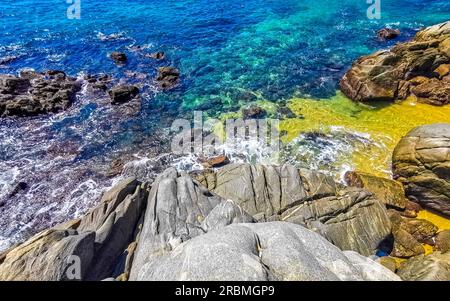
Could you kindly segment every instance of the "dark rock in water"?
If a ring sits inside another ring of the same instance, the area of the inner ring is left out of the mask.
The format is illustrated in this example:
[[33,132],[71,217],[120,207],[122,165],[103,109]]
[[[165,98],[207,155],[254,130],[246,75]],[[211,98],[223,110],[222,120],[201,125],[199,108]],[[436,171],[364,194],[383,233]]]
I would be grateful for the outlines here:
[[394,151],[393,156],[393,169],[394,177],[404,185],[406,196],[410,199],[421,204],[424,208],[430,208],[450,217],[450,124],[433,124],[415,128],[411,131],[399,142]]
[[10,75],[0,75],[0,115],[5,116],[32,116],[40,114],[55,113],[67,109],[75,99],[76,94],[81,88],[81,84],[74,79],[66,77],[61,71],[41,74],[31,71],[26,72],[21,72],[21,77],[17,77]]
[[127,61],[127,57],[125,53],[121,52],[113,52],[110,54],[110,58],[114,60],[115,62],[122,63],[126,61]]
[[[442,105],[450,103],[450,82],[443,79],[438,73],[446,74],[445,65],[450,63],[450,21],[430,27],[419,32],[412,41],[398,44],[388,51],[380,51],[373,54],[359,58],[341,80],[340,85],[342,92],[350,98],[356,101],[366,102],[375,101],[392,101],[405,99],[411,95],[416,96],[419,101],[435,105]],[[422,83],[417,86],[417,77],[422,77]],[[436,72],[441,65],[442,67]]]
[[443,253],[450,251],[450,230],[444,230],[440,232],[439,232],[435,240],[435,248],[437,251],[441,251]]
[[124,166],[124,162],[120,159],[117,159],[112,162],[107,174],[108,177],[114,177],[121,174]]
[[138,95],[139,95],[139,88],[135,86],[127,85],[121,85],[113,88],[108,92],[111,99],[111,103],[114,104],[118,104],[127,102],[133,99]]
[[380,30],[377,33],[378,38],[384,40],[388,40],[393,39],[399,36],[400,34],[400,30],[396,29],[388,28],[384,28]]
[[291,109],[285,106],[278,108],[278,115],[282,118],[295,118],[298,116],[294,113],[293,113]]
[[348,172],[345,174],[345,178],[347,185],[356,187],[363,188],[375,194],[379,200],[388,206],[394,207],[400,209],[405,209],[406,205],[408,201],[406,197],[404,192],[403,187],[400,183],[389,179],[377,177],[366,173],[358,172]]
[[263,118],[267,114],[265,110],[258,106],[254,105],[253,105],[248,108],[246,108],[242,109],[242,112],[244,119],[254,119]]
[[10,198],[13,197],[19,193],[28,189],[28,184],[25,182],[19,182],[14,188],[12,192],[9,195]]
[[59,79],[63,80],[67,77],[66,76],[65,72],[58,70],[48,70],[43,74],[53,79]]
[[180,75],[180,71],[177,69],[173,67],[160,67],[159,69],[158,67],[158,72],[156,80],[159,86],[164,89],[170,89],[176,86],[179,82]]
[[231,164],[225,166],[215,173],[210,172],[196,177],[201,183],[213,192],[224,198],[233,200],[256,219],[260,221],[282,220],[303,225],[321,234],[342,250],[353,250],[368,256],[374,254],[381,242],[391,234],[391,225],[385,207],[377,198],[367,191],[357,188],[348,188],[342,187],[334,182],[333,178],[319,173],[286,165],[280,167],[272,166],[241,164]]
[[211,168],[220,167],[230,163],[230,162],[229,158],[225,155],[220,155],[218,156],[205,159],[203,163],[201,164],[206,168]]
[[98,74],[94,75],[85,75],[84,80],[88,82],[88,87],[92,88],[93,90],[97,90],[106,91],[108,87],[108,85],[111,81],[112,80],[110,76],[106,74]]
[[16,56],[8,56],[4,57],[1,57],[0,60],[0,65],[6,65],[14,61],[19,57]]
[[[148,194],[147,185],[130,178],[120,183],[104,195],[99,205],[82,218],[52,228],[39,233],[22,244],[5,252],[0,259],[0,280],[54,281],[59,280],[101,280],[110,276],[115,271],[121,255],[135,238],[135,231],[142,216]],[[79,275],[81,279],[71,278],[70,266],[73,268],[75,260],[72,256],[78,256],[81,270]],[[130,271],[121,271],[125,273]]]
[[165,53],[160,51],[161,52],[150,53],[152,54],[146,54],[145,57],[146,57],[158,60],[163,60],[165,57]]
[[428,255],[422,255],[414,257],[402,264],[400,266],[397,273],[403,280],[410,281],[450,281],[450,252],[443,253],[439,252],[434,252]]

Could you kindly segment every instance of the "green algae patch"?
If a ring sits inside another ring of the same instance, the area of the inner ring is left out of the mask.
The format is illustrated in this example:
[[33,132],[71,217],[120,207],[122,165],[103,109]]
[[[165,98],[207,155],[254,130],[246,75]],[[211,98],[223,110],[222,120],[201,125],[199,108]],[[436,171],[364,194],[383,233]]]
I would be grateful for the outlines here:
[[348,162],[354,169],[380,176],[390,176],[392,152],[399,140],[412,129],[421,125],[442,122],[450,123],[450,106],[433,106],[416,102],[412,97],[400,103],[378,103],[362,104],[356,103],[345,97],[342,93],[338,92],[335,96],[329,99],[318,100],[303,98],[293,98],[287,103],[290,109],[301,118],[284,119],[280,123],[280,130],[286,133],[283,137],[283,142],[287,143],[293,140],[303,133],[319,132],[324,133],[329,133],[338,128],[346,131],[364,134],[373,142],[370,146],[366,145],[357,147],[349,155]]

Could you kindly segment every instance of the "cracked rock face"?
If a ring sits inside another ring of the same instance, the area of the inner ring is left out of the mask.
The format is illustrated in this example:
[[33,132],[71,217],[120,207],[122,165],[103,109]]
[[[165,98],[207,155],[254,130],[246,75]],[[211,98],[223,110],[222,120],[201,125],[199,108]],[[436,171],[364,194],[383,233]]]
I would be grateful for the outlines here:
[[[322,236],[302,226],[287,222],[258,222],[234,200],[221,197],[205,187],[186,173],[169,168],[155,180],[150,191],[147,183],[141,183],[132,178],[126,179],[104,194],[99,205],[81,218],[42,232],[20,245],[0,254],[0,280],[74,280],[67,271],[73,267],[72,255],[78,256],[81,268],[78,280],[303,280],[400,280],[397,276],[381,265],[352,251],[342,251]],[[343,234],[339,228],[347,232],[358,229],[359,216],[371,212],[371,221],[366,220],[366,234],[370,232],[372,222],[377,220],[370,194],[341,197],[336,191],[336,184],[325,176],[287,167],[266,167],[284,176],[276,178],[274,173],[270,182],[278,181],[280,190],[268,192],[263,184],[261,192],[267,195],[274,193],[280,197],[276,200],[285,207],[274,207],[277,211],[269,211],[269,204],[275,204],[274,200],[266,199],[265,208],[270,212],[279,212],[277,218],[283,220],[283,213],[296,208],[304,198],[317,204],[311,206],[302,214],[289,214],[307,221],[312,215],[318,224],[332,222],[326,227],[327,233],[336,238]],[[288,198],[288,187],[294,198]],[[254,189],[241,185],[241,190]],[[256,176],[250,183],[258,180]]]
[[380,51],[370,55],[359,58],[341,80],[340,85],[342,92],[351,99],[362,102],[379,101],[392,101],[405,99],[412,94],[420,101],[434,105],[442,105],[450,103],[450,78],[448,65],[450,61],[450,21],[429,27],[417,33],[416,37],[411,42],[400,43],[388,50]]
[[177,246],[170,252],[158,254],[157,260],[153,260],[142,266],[137,276],[137,280],[174,280],[201,281],[208,280],[225,281],[229,280],[238,281],[276,281],[349,280],[398,280],[399,278],[386,268],[354,252],[342,252],[319,235],[301,226],[290,223],[276,222],[268,223],[244,224],[235,224],[215,230],[194,238]]
[[[45,281],[74,280],[101,280],[117,273],[126,273],[120,260],[122,254],[134,238],[135,230],[143,211],[148,193],[146,184],[140,183],[131,177],[120,183],[104,195],[99,205],[82,218],[41,232],[22,244],[0,255],[0,280]],[[70,278],[68,270],[74,267],[73,256],[78,256],[81,269],[79,273],[80,279]]]
[[404,137],[395,148],[393,155],[393,169],[394,177],[404,185],[406,194],[408,198],[419,203],[424,207],[433,209],[450,217],[450,124],[433,124],[415,128]]
[[147,280],[147,268],[161,260],[161,256],[168,254],[179,245],[186,241],[215,229],[220,228],[232,223],[246,223],[255,221],[252,217],[232,202],[222,198],[210,192],[204,187],[195,181],[188,175],[184,173],[178,173],[175,168],[168,168],[155,181],[150,192],[144,222],[130,276],[130,280]]
[[352,250],[367,256],[374,254],[383,240],[387,238],[391,232],[391,224],[385,207],[371,192],[358,188],[347,188],[335,183],[333,178],[319,173],[286,165],[280,167],[272,166],[241,164],[232,164],[222,168],[216,172],[205,172],[195,177],[210,190],[226,199],[231,199],[259,221],[286,221],[296,223],[318,232],[342,250]]

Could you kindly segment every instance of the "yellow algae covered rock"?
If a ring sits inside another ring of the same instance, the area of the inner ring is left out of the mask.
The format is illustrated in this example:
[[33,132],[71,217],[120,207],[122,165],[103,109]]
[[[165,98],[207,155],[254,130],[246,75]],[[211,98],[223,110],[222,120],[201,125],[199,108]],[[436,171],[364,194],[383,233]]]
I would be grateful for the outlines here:
[[395,207],[401,209],[405,209],[408,200],[406,199],[402,185],[398,182],[388,179],[374,176],[368,173],[356,172],[348,172],[345,174],[345,178],[347,185],[356,187],[363,188],[375,194],[375,195],[380,201],[389,206]]

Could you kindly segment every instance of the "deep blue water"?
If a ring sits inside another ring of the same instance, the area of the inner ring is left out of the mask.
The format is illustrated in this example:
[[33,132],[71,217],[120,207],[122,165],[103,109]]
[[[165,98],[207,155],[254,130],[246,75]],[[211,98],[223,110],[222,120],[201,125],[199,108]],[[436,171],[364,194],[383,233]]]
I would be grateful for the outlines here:
[[[33,68],[37,70],[60,69],[74,76],[80,73],[108,73],[119,81],[137,83],[143,92],[142,110],[132,116],[108,105],[106,100],[81,97],[67,113],[19,120],[0,119],[0,201],[5,203],[0,209],[0,250],[12,241],[19,240],[50,224],[78,215],[93,205],[103,188],[113,183],[103,174],[113,159],[159,147],[154,138],[157,129],[166,127],[174,117],[195,108],[209,109],[211,113],[236,109],[255,97],[276,102],[297,95],[326,98],[334,95],[340,77],[357,57],[408,39],[420,28],[450,19],[450,2],[446,0],[382,0],[381,20],[369,20],[366,15],[366,0],[265,0],[232,1],[228,0],[108,0],[103,1],[81,0],[81,20],[69,20],[66,15],[68,5],[65,0],[0,0],[0,58],[12,56],[17,58],[10,63],[0,67],[0,73],[15,73],[22,68]],[[169,92],[158,91],[152,82],[158,66],[172,65],[180,69],[182,74],[181,86]],[[387,26],[400,28],[402,36],[395,41],[383,42],[376,39],[374,31]],[[108,57],[108,53],[117,50],[126,52],[129,58],[126,66],[118,67]],[[26,181],[31,187],[14,198],[6,198],[18,181]],[[162,61],[145,58],[143,54],[163,50],[168,56]],[[60,156],[61,149],[68,155]]]

